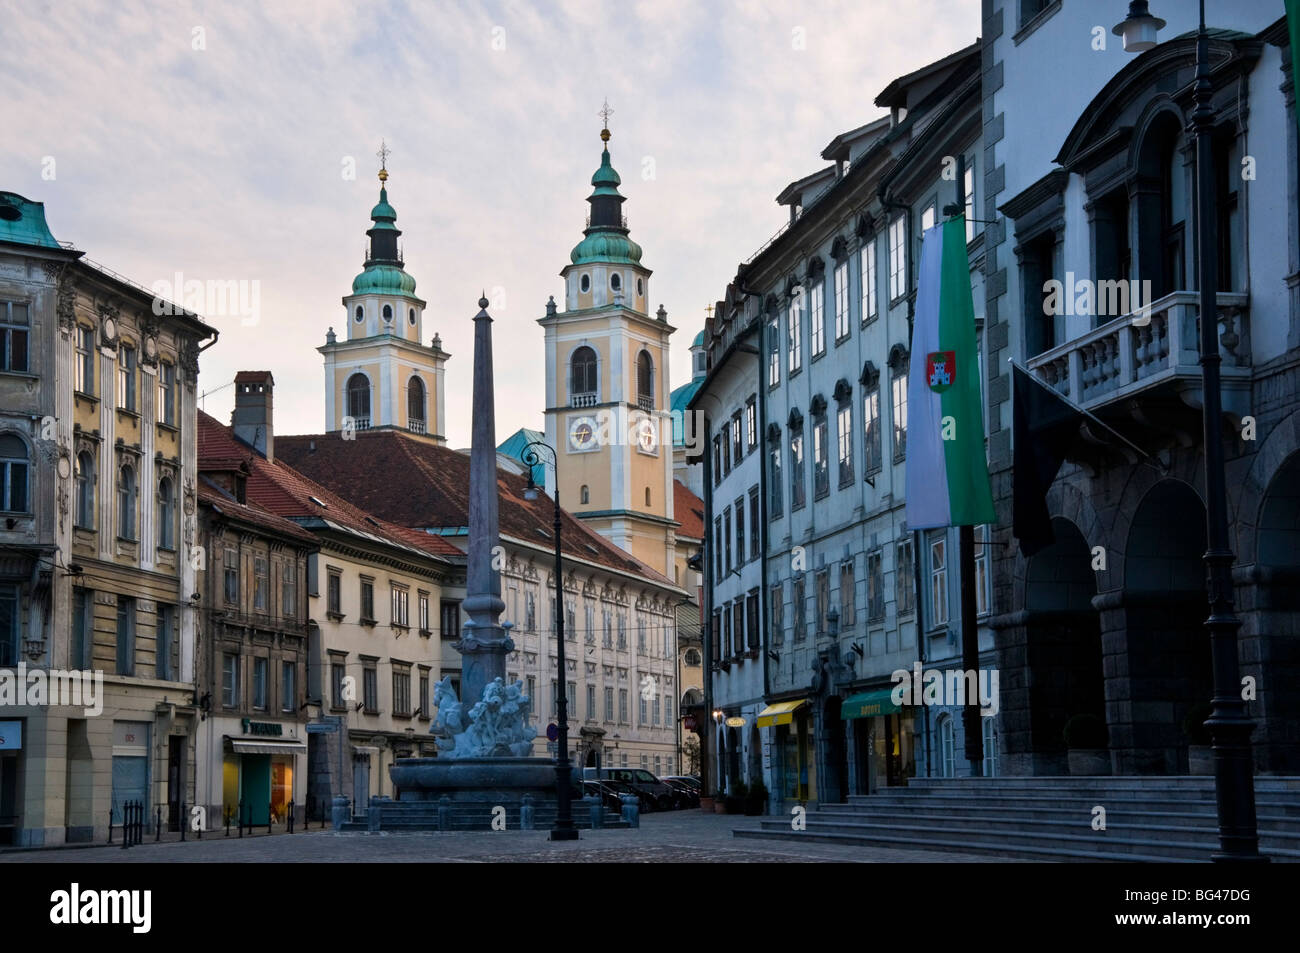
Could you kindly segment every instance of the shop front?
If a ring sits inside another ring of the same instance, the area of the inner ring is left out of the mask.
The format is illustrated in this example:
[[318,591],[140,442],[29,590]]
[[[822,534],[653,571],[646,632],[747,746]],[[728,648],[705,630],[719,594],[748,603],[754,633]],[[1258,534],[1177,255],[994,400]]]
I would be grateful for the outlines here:
[[916,774],[914,717],[911,711],[894,703],[892,688],[881,688],[857,693],[844,700],[841,707],[841,718],[852,726],[853,776],[853,793],[868,794],[887,787],[903,786]]
[[21,825],[21,804],[19,780],[20,759],[22,752],[23,722],[19,720],[0,720],[0,846],[9,846],[15,843],[15,832]]
[[[226,735],[223,765],[223,814],[238,818],[242,804],[244,821],[255,826],[286,822],[291,804],[295,804],[295,782],[306,761],[307,747],[303,740],[285,733],[286,726],[277,722],[258,722],[243,718],[241,722],[242,733],[238,736]],[[288,730],[296,733],[297,725],[289,725]]]
[[817,798],[817,785],[811,711],[806,699],[773,703],[758,713],[756,727],[773,732],[773,750],[772,765],[773,779],[772,798],[780,801],[779,808],[783,813],[787,803],[805,803]]

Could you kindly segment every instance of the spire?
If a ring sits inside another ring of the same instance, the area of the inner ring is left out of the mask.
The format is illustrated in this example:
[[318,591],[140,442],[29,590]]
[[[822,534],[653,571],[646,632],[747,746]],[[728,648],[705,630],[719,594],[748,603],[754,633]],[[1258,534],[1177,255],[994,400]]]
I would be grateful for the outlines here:
[[371,218],[374,223],[367,233],[371,240],[365,265],[369,267],[372,263],[387,264],[402,268],[401,256],[398,250],[397,239],[402,233],[395,225],[396,211],[388,201],[386,186],[389,175],[385,163],[391,151],[386,145],[386,141],[381,140],[381,148],[375,155],[381,159],[381,167],[377,175],[381,184],[379,201],[371,211]]
[[621,210],[625,198],[618,190],[622,180],[612,164],[608,143],[611,136],[608,126],[608,121],[613,112],[606,101],[599,113],[603,123],[600,135],[603,144],[600,166],[590,179],[594,190],[587,199],[590,209],[584,240],[571,251],[571,261],[575,264],[585,261],[619,261],[639,265],[642,252],[640,246],[628,238],[628,229]]

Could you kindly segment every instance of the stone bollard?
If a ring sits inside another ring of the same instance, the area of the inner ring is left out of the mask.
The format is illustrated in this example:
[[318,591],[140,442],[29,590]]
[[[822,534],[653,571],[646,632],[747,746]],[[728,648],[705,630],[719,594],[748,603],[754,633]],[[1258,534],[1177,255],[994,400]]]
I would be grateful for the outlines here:
[[622,819],[628,823],[629,827],[634,828],[639,828],[639,800],[635,795],[625,794],[621,795],[622,807]]
[[600,798],[595,796],[589,796],[582,799],[588,804],[590,819],[591,829],[595,830],[603,828],[603,808]]
[[522,798],[520,813],[522,830],[531,830],[535,829],[535,812],[534,799],[531,794],[525,794]]
[[373,802],[368,806],[367,815],[367,830],[372,833],[380,831],[381,806]]
[[335,831],[339,831],[350,819],[351,815],[350,800],[345,796],[340,795],[333,798],[331,813],[332,826]]
[[451,824],[451,803],[450,799],[447,795],[443,795],[439,800],[438,813],[438,827],[439,831],[446,831],[450,830]]

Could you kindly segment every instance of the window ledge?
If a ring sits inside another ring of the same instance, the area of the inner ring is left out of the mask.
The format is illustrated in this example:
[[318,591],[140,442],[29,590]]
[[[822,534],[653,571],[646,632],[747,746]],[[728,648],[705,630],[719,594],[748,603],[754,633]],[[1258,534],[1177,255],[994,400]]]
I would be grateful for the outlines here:
[[122,407],[115,408],[117,414],[132,419],[138,423],[142,418],[140,413],[131,409]]
[[369,627],[373,627],[377,625],[377,620],[373,619],[362,618],[358,620],[358,624]]
[[1013,43],[1018,46],[1042,25],[1061,9],[1062,4],[1061,0],[1055,0],[1029,20],[1023,24],[1013,36]]
[[180,434],[180,427],[176,425],[163,422],[156,422],[156,428],[169,432],[173,434]]
[[432,632],[428,629],[423,628],[418,630],[419,635],[424,638],[431,638]]
[[79,391],[74,391],[74,399],[78,401],[85,401],[94,404],[99,404],[99,398],[94,395]]
[[344,614],[333,611],[326,611],[326,619],[333,621],[341,621],[345,618]]
[[40,381],[40,376],[29,372],[0,369],[0,376],[35,381]]

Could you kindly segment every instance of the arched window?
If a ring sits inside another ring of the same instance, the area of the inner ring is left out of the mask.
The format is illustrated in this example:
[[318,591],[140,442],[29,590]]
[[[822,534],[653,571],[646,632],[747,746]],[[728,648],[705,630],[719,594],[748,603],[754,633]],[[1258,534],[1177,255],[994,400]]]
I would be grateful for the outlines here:
[[29,457],[26,443],[16,434],[6,434],[0,437],[0,512],[28,513],[28,489]]
[[584,484],[580,489],[580,503],[584,504],[588,504],[590,499],[589,486]]
[[580,289],[582,293],[587,293],[590,289],[590,279],[589,275],[584,273],[581,277],[580,282]]
[[361,323],[364,318],[364,311],[362,306],[358,305],[355,310],[355,319],[357,323]]
[[[694,667],[699,667],[702,663],[701,654],[698,649],[690,648],[685,652],[684,661],[687,666]],[[694,704],[690,699],[689,691],[683,702],[684,705]]]
[[408,423],[408,429],[413,432],[422,434],[426,432],[425,387],[419,375],[413,375],[408,382],[407,395]]
[[576,348],[570,359],[570,402],[576,406],[592,406],[598,401],[598,359],[594,349],[586,345]]
[[393,319],[393,314],[392,307],[386,303],[382,309],[382,315],[385,323],[391,323]]
[[637,357],[637,402],[642,409],[649,410],[653,409],[654,403],[654,383],[653,379],[654,373],[653,360],[647,351],[642,350]]
[[95,524],[95,483],[94,460],[90,451],[83,451],[77,457],[76,480],[76,504],[75,525],[87,529],[93,529]]
[[175,519],[175,506],[172,479],[165,477],[160,480],[158,488],[158,547],[165,549],[175,549],[174,523]]
[[413,307],[408,309],[408,320],[410,325],[413,326],[416,324],[416,314]]
[[610,288],[615,292],[619,292],[621,289],[621,279],[619,273],[612,273],[610,277]]
[[135,503],[136,499],[136,478],[134,469],[130,464],[126,464],[120,469],[117,493],[118,499],[118,536],[124,539],[131,540],[136,539]]
[[945,715],[940,718],[938,725],[940,764],[941,776],[950,778],[955,776],[955,759],[953,725],[951,716]]
[[354,418],[357,429],[365,429],[369,426],[370,410],[370,386],[369,381],[364,374],[356,373],[349,378],[346,389],[348,416]]

